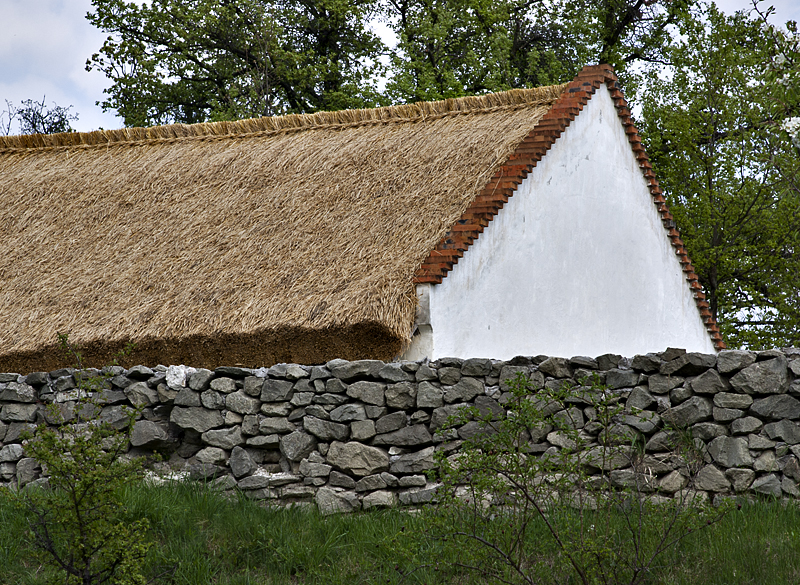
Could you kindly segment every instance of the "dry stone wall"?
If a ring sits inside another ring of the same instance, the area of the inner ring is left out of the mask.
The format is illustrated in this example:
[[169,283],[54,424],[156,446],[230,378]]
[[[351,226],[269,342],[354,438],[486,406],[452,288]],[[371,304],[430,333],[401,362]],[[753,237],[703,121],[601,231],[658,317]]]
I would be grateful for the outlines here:
[[[398,505],[418,505],[434,500],[437,484],[425,474],[434,468],[435,451],[456,452],[461,442],[481,429],[475,421],[442,433],[446,420],[463,405],[477,406],[483,413],[503,414],[510,395],[506,382],[520,372],[529,375],[535,389],[580,380],[595,374],[627,404],[617,423],[646,446],[644,456],[655,489],[668,496],[687,488],[687,479],[670,451],[670,433],[665,424],[691,431],[705,457],[693,487],[715,497],[740,493],[797,498],[800,472],[800,350],[724,351],[715,356],[670,349],[664,352],[627,358],[609,354],[593,358],[520,357],[507,361],[450,358],[429,362],[331,361],[324,365],[280,364],[267,369],[221,367],[213,371],[182,366],[107,368],[103,390],[97,395],[103,405],[101,419],[124,426],[126,405],[144,408],[132,432],[130,455],[161,452],[160,470],[214,483],[219,489],[239,489],[251,498],[279,503],[316,502],[325,513]],[[20,434],[36,425],[53,423],[45,406],[55,404],[64,418],[73,418],[79,393],[76,377],[87,374],[63,368],[55,371],[0,375],[0,485],[11,487],[47,482],[35,460],[26,457]],[[541,436],[531,450],[545,455],[559,449],[559,432]],[[590,406],[578,404],[580,424],[588,435],[596,431]]]

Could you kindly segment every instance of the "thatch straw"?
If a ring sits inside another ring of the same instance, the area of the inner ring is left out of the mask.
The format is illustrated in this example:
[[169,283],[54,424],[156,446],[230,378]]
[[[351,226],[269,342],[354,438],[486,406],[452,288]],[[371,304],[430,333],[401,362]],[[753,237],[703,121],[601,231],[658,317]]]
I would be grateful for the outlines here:
[[[406,106],[216,123],[54,135],[0,137],[0,234],[0,370],[30,368],[51,353],[57,331],[70,332],[72,341],[88,348],[100,359],[128,338],[152,349],[141,354],[142,362],[181,361],[202,365],[231,364],[266,365],[287,355],[294,361],[320,361],[337,356],[360,357],[357,344],[372,339],[371,357],[391,358],[410,335],[416,301],[411,277],[422,261],[563,90],[564,85]],[[306,350],[287,350],[293,339]]]

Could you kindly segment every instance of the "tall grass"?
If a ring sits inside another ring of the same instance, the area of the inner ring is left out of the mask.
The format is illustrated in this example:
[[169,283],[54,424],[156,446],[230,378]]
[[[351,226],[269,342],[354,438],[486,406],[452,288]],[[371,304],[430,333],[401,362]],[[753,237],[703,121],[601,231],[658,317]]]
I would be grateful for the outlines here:
[[[313,507],[267,508],[240,496],[227,496],[200,484],[178,483],[164,486],[128,485],[122,495],[130,518],[148,518],[151,538],[154,544],[146,560],[145,575],[163,575],[158,582],[180,584],[260,585],[305,584],[357,585],[382,583],[481,584],[478,577],[450,568],[456,554],[447,541],[435,541],[427,538],[426,516],[395,510],[323,517]],[[771,502],[755,502],[731,513],[718,525],[689,536],[679,547],[667,553],[650,580],[667,585],[800,584],[800,511],[797,506]],[[36,557],[32,557],[25,535],[27,524],[24,510],[16,506],[8,491],[0,491],[0,584],[41,585],[53,576]],[[544,554],[555,554],[544,533],[534,533],[530,543]]]

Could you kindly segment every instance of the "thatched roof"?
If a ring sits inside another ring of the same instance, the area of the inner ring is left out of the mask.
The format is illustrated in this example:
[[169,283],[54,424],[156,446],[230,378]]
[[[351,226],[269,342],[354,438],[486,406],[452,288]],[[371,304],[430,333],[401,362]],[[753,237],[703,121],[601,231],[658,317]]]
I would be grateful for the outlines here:
[[0,371],[46,370],[64,364],[56,343],[56,332],[67,332],[92,364],[104,363],[129,340],[138,343],[131,360],[137,363],[181,363],[211,367],[222,364],[265,365],[281,361],[317,363],[334,357],[392,359],[410,337],[415,307],[414,276],[420,265],[566,88],[555,86],[475,97],[385,108],[193,125],[179,125],[45,136],[0,137]]

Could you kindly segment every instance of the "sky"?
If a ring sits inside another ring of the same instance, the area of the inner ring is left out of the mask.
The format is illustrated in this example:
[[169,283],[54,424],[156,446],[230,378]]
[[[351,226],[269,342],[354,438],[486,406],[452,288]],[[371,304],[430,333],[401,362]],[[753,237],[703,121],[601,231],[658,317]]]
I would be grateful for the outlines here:
[[[105,112],[95,103],[104,99],[103,89],[111,85],[102,73],[85,71],[86,60],[102,46],[105,35],[90,25],[84,16],[92,9],[91,0],[0,0],[0,107],[4,111],[6,100],[19,107],[21,100],[46,98],[47,105],[72,106],[71,113],[78,113],[79,119],[71,123],[74,129],[81,131],[118,128],[123,126],[122,120],[116,117],[113,112]],[[790,19],[800,21],[800,0],[773,0],[764,4],[776,6],[776,15],[771,21],[776,24],[781,24]],[[717,5],[728,13],[751,7],[750,0],[718,0]]]

